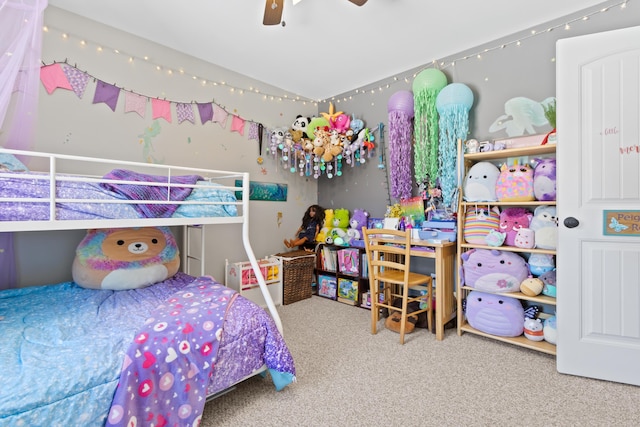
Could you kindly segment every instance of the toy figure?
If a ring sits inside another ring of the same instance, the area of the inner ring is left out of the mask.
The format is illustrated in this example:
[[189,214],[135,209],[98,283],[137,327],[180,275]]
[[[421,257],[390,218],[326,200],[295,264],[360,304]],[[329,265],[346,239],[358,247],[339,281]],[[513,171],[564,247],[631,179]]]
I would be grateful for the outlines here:
[[287,248],[291,248],[299,246],[306,250],[313,250],[316,236],[319,233],[321,224],[324,222],[324,209],[318,205],[310,205],[307,209],[303,217],[301,225],[296,232],[296,239],[285,239],[284,243]]

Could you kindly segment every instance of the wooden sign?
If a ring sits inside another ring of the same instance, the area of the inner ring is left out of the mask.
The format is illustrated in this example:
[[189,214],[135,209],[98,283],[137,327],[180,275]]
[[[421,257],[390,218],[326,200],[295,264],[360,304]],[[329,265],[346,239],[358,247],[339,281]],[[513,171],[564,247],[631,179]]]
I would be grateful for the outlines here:
[[625,236],[640,236],[640,211],[630,210],[603,210],[603,234],[610,236],[622,235]]

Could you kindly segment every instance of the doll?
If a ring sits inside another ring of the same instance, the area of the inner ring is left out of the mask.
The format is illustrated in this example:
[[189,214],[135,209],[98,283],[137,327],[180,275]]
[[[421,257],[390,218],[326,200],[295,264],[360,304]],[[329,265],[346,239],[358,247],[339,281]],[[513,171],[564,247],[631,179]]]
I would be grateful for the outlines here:
[[302,223],[295,233],[295,239],[284,239],[284,243],[287,248],[292,248],[298,246],[302,247],[302,249],[309,250],[313,249],[315,243],[316,237],[320,230],[320,228],[324,221],[324,209],[318,205],[310,205],[307,209],[302,219]]

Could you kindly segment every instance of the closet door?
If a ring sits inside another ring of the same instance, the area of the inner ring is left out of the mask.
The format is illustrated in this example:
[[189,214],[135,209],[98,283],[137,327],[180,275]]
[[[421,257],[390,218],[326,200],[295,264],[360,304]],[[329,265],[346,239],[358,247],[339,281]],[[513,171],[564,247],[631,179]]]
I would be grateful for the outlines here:
[[562,40],[557,43],[557,160],[561,164],[557,181],[559,233],[557,256],[558,273],[557,300],[557,368],[559,372],[631,384],[640,385],[640,27],[619,30]]

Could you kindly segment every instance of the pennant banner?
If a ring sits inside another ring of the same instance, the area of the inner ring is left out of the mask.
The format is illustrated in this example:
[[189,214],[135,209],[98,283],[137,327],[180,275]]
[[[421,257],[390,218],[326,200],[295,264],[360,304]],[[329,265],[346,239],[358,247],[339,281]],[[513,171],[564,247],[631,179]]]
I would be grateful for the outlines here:
[[[86,91],[89,80],[93,78],[96,83],[92,104],[105,103],[111,110],[115,112],[121,90],[125,92],[124,107],[124,113],[135,112],[142,118],[145,118],[148,103],[151,99],[152,115],[153,119],[161,118],[172,124],[171,104],[176,103],[176,113],[178,124],[188,121],[195,125],[194,102],[189,103],[173,102],[168,100],[149,97],[105,82],[74,66],[70,65],[66,62],[55,62],[49,65],[43,65],[40,70],[40,78],[43,85],[49,95],[59,88],[72,91],[81,99]],[[213,102],[195,103],[200,117],[201,124],[208,122],[216,122],[225,129],[229,114],[223,107]],[[247,120],[234,114],[232,118],[230,131],[239,133],[243,137]],[[249,121],[248,139],[260,140],[263,127],[260,123]]]

